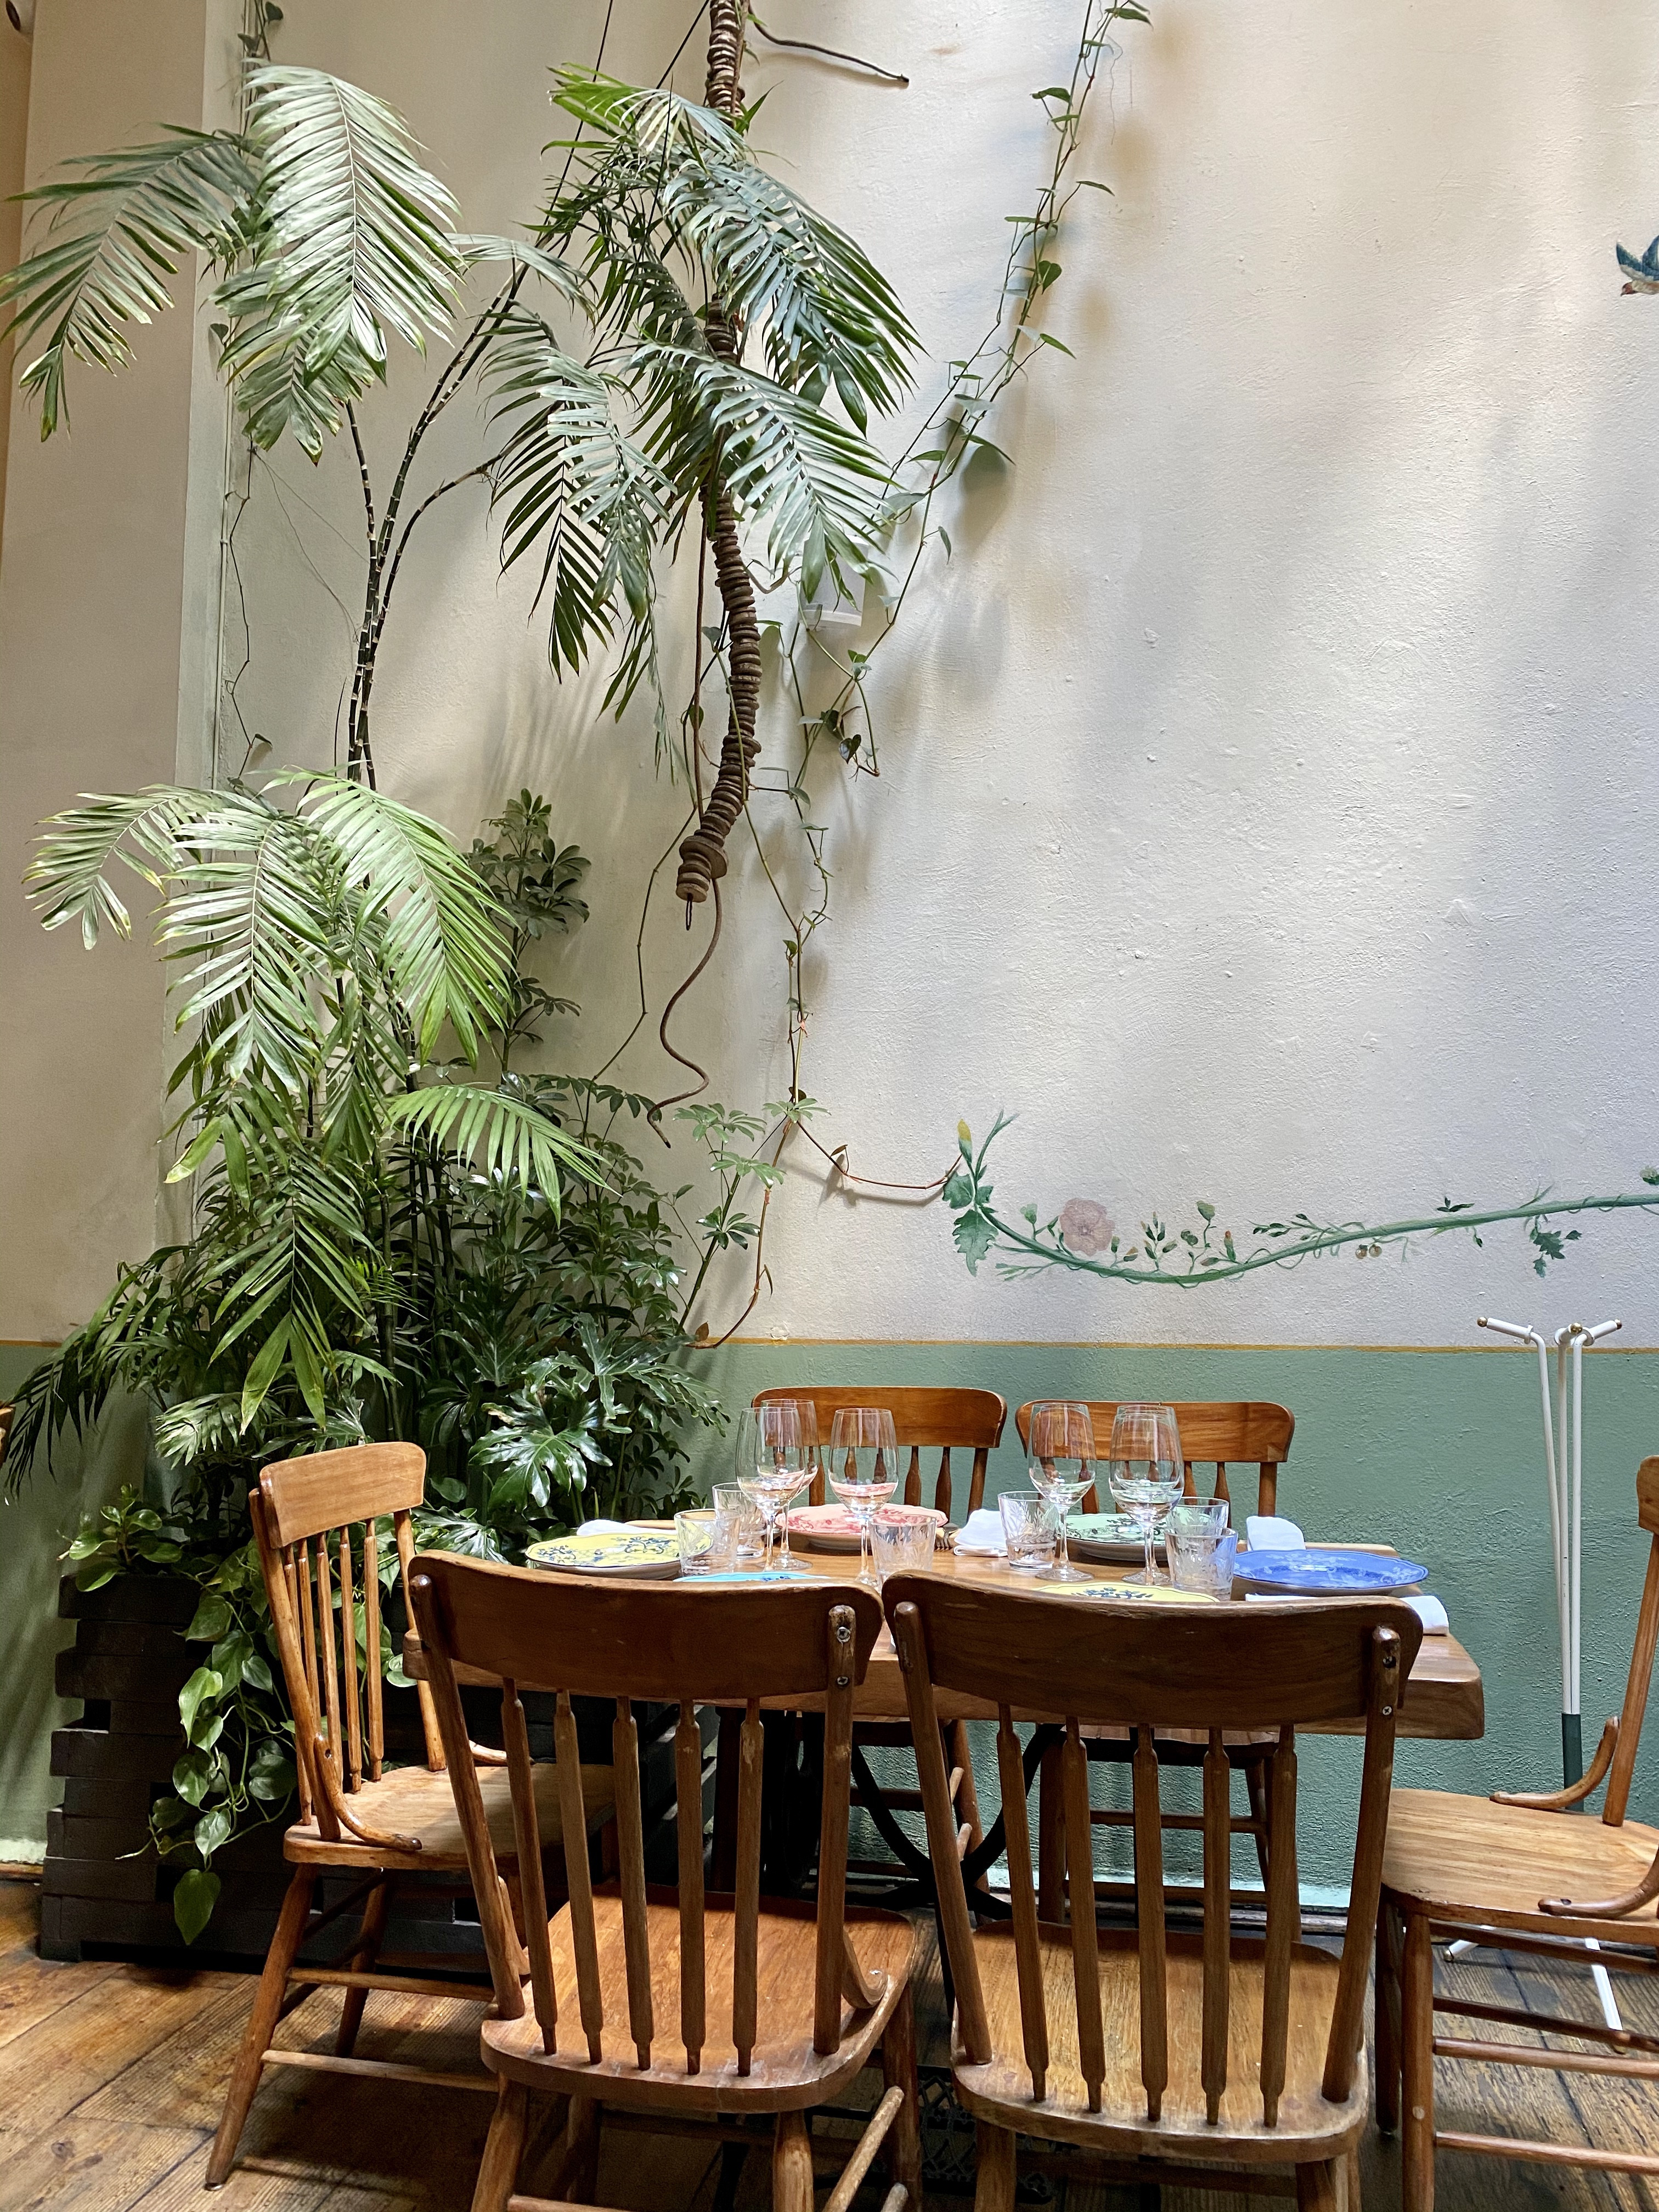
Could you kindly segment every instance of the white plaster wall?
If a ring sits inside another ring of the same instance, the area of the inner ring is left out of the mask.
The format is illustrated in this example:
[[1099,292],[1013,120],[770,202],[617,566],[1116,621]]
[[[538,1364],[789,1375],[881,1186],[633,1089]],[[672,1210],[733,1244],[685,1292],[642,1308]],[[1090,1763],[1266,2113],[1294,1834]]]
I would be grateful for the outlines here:
[[[946,1164],[957,1121],[1018,1113],[996,1157],[999,1196],[1051,1212],[1073,1194],[1183,1220],[1201,1194],[1237,1231],[1288,1212],[1387,1220],[1455,1200],[1631,1188],[1654,1157],[1651,898],[1652,396],[1659,381],[1659,303],[1620,299],[1612,248],[1659,229],[1659,18],[1640,0],[1566,12],[1534,0],[1472,0],[1437,11],[1380,0],[1160,0],[1152,30],[1133,28],[1091,130],[1087,165],[1116,195],[1084,194],[1063,243],[1048,324],[1078,356],[1045,356],[991,432],[1017,459],[949,502],[955,560],[937,562],[878,666],[881,783],[819,780],[837,887],[806,987],[813,1013],[805,1086],[828,1107],[818,1128],[866,1174],[915,1181]],[[961,1267],[943,1213],[830,1197],[802,1172],[775,1206],[772,1292],[747,1328],[803,1336],[1464,1342],[1476,1311],[1623,1316],[1634,1341],[1659,1342],[1659,1223],[1598,1223],[1546,1286],[1515,1229],[1360,1264],[1351,1257],[1182,1297],[1057,1278],[1009,1287]],[[908,92],[762,51],[747,83],[773,89],[757,132],[795,183],[857,234],[896,281],[928,344],[925,398],[994,306],[1010,213],[1030,204],[1048,149],[1032,90],[1067,73],[1078,9],[1067,0],[771,2],[768,22],[908,70]],[[648,725],[597,722],[598,683],[554,684],[521,578],[497,581],[481,500],[464,491],[425,526],[387,633],[374,730],[383,783],[465,833],[525,781],[555,796],[562,832],[595,855],[592,921],[560,969],[586,1010],[565,1056],[592,1067],[629,1026],[638,905],[650,866],[678,835],[682,794],[653,776]],[[505,0],[287,0],[281,54],[355,76],[404,109],[477,228],[506,228],[535,206],[550,61],[592,58],[602,8]],[[261,469],[239,540],[254,623],[240,710],[282,758],[327,758],[360,586],[355,472],[344,453]],[[757,1103],[784,1082],[781,930],[752,859],[735,847],[725,945],[683,1015],[718,1097]],[[617,11],[607,65],[654,78],[690,13],[652,3]],[[401,368],[366,418],[383,478],[426,376]],[[646,939],[653,1011],[690,956],[665,898]],[[437,466],[477,454],[477,411],[459,406],[437,441]],[[642,1039],[619,1071],[642,1090],[673,1087],[672,1068]]]

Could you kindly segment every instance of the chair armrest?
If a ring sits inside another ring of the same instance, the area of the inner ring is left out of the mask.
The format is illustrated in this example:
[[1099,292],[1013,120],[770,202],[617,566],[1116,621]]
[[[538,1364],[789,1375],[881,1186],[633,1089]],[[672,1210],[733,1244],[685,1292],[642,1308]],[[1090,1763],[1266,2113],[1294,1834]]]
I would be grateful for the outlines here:
[[1533,1794],[1496,1791],[1491,1793],[1491,1802],[1505,1806],[1546,1811],[1565,1811],[1583,1802],[1599,1787],[1610,1768],[1618,1735],[1618,1719],[1608,1718],[1589,1769],[1578,1782],[1558,1792]]
[[1640,1910],[1659,1894],[1659,1850],[1641,1881],[1634,1888],[1613,1899],[1587,1900],[1564,1898],[1539,1899],[1540,1912],[1584,1919],[1620,1918]]

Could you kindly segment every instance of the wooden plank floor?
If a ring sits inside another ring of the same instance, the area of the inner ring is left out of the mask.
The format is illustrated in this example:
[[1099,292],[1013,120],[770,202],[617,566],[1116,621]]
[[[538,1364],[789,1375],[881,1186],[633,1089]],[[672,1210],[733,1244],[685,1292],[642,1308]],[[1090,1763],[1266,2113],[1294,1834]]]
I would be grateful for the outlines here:
[[[41,1962],[35,1951],[39,1894],[31,1884],[0,1881],[0,2212],[185,2212],[201,2203],[205,2159],[227,2075],[252,1997],[252,1978],[216,1971]],[[267,2075],[245,2134],[238,2167],[215,2212],[462,2212],[469,2203],[490,2106],[488,2098],[288,2072]],[[1441,2124],[1648,2148],[1659,2140],[1659,2094],[1644,2086],[1441,2064]],[[1437,2212],[1655,2212],[1644,2185],[1626,2178],[1441,2154]],[[637,2212],[710,2212],[719,2163],[686,2141],[633,2134],[607,2137],[599,2179],[600,2203]],[[371,1997],[362,2049],[421,2063],[464,2068],[476,2061],[477,2008],[456,2002]],[[1442,1988],[1466,1996],[1597,2016],[1588,1972],[1483,1954],[1437,1968]],[[1394,2212],[1400,2202],[1398,2150],[1370,2133],[1363,2149],[1364,2199],[1371,2212]],[[925,2066],[945,2063],[946,2029],[936,1972],[922,1984],[921,2055]],[[1659,2033],[1659,1984],[1632,1977],[1613,1978],[1627,2024]],[[283,2029],[283,2039],[326,2046],[339,2000],[319,1992]],[[1264,2199],[1165,2191],[1164,2212],[1262,2212]],[[1063,2212],[1137,2212],[1132,2192],[1072,2186]],[[760,2212],[769,2201],[766,2160],[750,2156],[738,2191],[738,2212]]]

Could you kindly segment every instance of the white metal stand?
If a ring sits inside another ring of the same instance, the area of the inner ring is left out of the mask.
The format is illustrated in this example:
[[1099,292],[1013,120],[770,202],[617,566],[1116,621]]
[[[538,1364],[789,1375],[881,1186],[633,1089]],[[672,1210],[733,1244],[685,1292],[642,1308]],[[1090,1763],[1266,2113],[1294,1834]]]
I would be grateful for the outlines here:
[[[1571,1787],[1583,1773],[1580,1692],[1583,1486],[1583,1351],[1623,1326],[1616,1318],[1592,1327],[1571,1321],[1554,1334],[1556,1388],[1553,1409],[1547,1340],[1536,1328],[1482,1316],[1476,1326],[1534,1346],[1538,1359],[1547,1503],[1559,1632],[1562,1698],[1561,1717],[1564,1787]],[[1622,2026],[1606,1968],[1596,1964],[1592,1971],[1605,2021],[1614,2030]],[[1450,1948],[1459,1954],[1476,1947],[1462,1942]],[[1590,1940],[1586,1948],[1593,1953],[1599,1947]]]

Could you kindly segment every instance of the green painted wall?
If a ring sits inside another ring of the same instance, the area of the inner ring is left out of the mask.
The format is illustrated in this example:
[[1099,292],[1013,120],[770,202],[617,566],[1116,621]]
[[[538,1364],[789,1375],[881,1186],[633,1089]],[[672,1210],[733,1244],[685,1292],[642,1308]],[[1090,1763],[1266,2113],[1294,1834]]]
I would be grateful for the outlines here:
[[[1314,1536],[1374,1538],[1428,1561],[1456,1632],[1480,1660],[1486,1680],[1487,1735],[1479,1744],[1402,1744],[1396,1774],[1403,1783],[1469,1790],[1553,1785],[1559,1771],[1559,1681],[1553,1589],[1544,1519],[1535,1368],[1526,1352],[1275,1347],[736,1343],[708,1357],[707,1370],[728,1405],[741,1403],[759,1387],[790,1382],[975,1383],[1000,1390],[1012,1406],[1036,1395],[1276,1398],[1297,1413],[1297,1437],[1281,1485],[1281,1503]],[[55,1617],[58,1553],[80,1511],[142,1468],[143,1437],[130,1410],[113,1415],[81,1468],[34,1481],[21,1500],[0,1508],[0,1837],[40,1842],[52,1792],[47,1772],[48,1732],[62,1716],[52,1687],[52,1656],[68,1635]],[[1586,1359],[1583,1706],[1588,1741],[1620,1701],[1647,1546],[1634,1529],[1633,1474],[1644,1452],[1659,1448],[1659,1352],[1597,1352]],[[1351,1802],[1358,1771],[1355,1746],[1309,1741],[1304,1750],[1304,1875],[1315,1888],[1340,1884],[1348,1841],[1339,1810]],[[1633,1813],[1659,1819],[1659,1753],[1639,1767]],[[990,1492],[1024,1481],[1018,1450],[1005,1446],[992,1460]],[[35,1354],[0,1346],[0,1391],[15,1385]],[[705,1482],[726,1464],[723,1447],[702,1449],[697,1468]]]

